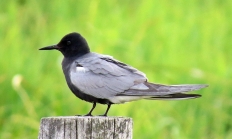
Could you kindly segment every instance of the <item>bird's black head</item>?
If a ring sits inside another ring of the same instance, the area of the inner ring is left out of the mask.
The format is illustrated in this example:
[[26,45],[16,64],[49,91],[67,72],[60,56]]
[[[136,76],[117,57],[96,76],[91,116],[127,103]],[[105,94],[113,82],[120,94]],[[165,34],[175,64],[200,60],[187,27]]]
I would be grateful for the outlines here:
[[81,56],[90,52],[89,46],[88,45],[86,41],[79,33],[74,32],[69,34],[68,34],[64,36],[58,44],[41,48],[38,50],[58,50],[65,56],[63,57],[68,57]]

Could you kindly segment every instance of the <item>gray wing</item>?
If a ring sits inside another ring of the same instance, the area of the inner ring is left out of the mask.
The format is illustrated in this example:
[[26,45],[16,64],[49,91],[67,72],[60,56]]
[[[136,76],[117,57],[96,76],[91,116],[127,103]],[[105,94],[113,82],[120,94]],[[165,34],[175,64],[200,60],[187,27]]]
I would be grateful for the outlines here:
[[71,68],[70,76],[71,78],[71,82],[79,89],[84,93],[99,98],[108,98],[124,92],[132,87],[133,89],[133,86],[138,84],[139,88],[148,87],[142,86],[139,84],[142,83],[146,81],[147,79],[144,73],[141,72],[135,69],[108,56],[96,54],[94,53],[90,53],[76,60],[73,64]]
[[76,86],[80,90],[84,93],[93,96],[97,98],[104,98],[109,100],[114,103],[121,103],[141,99],[180,99],[195,98],[201,96],[194,94],[183,94],[183,93],[196,90],[207,87],[207,85],[163,85],[151,83],[147,82],[147,78],[146,78],[145,74],[132,67],[118,61],[109,56],[101,55],[93,53],[90,53],[78,59],[73,64],[71,68],[71,80],[72,84]]

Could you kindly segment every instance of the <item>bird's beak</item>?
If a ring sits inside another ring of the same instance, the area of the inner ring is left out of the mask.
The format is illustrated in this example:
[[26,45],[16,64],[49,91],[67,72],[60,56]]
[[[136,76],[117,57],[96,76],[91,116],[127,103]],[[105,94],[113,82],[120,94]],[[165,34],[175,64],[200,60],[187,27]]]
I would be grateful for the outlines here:
[[49,50],[58,49],[60,48],[56,45],[53,45],[45,47],[38,49],[41,50]]

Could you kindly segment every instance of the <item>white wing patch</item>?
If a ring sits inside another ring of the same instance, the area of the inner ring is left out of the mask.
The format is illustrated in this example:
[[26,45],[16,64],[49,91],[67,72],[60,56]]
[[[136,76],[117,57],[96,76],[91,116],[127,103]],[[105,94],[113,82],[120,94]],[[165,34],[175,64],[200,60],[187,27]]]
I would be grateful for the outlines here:
[[76,72],[80,73],[84,73],[88,71],[89,71],[89,69],[84,67],[76,67]]

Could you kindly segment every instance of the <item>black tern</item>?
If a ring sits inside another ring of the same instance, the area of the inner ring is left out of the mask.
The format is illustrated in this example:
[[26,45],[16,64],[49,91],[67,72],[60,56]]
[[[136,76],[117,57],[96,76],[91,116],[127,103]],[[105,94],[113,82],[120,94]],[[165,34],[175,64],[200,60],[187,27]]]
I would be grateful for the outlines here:
[[92,116],[92,112],[94,109],[97,103],[104,104],[108,105],[108,106],[105,112],[102,116],[106,116],[112,104],[118,104],[142,99],[153,100],[173,100],[186,99],[197,98],[202,95],[196,94],[186,94],[186,92],[197,90],[208,86],[204,84],[194,84],[172,85],[165,85],[152,83],[148,82],[146,75],[142,72],[134,68],[115,59],[111,56],[90,52],[90,49],[86,41],[79,33],[74,32],[64,36],[58,44],[41,48],[38,50],[57,50],[61,52],[64,57],[62,63],[62,67],[65,78],[68,86],[73,93],[79,98],[83,100],[94,104],[91,109],[85,116]]

